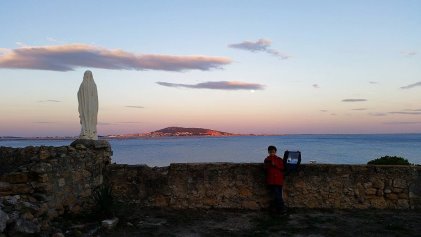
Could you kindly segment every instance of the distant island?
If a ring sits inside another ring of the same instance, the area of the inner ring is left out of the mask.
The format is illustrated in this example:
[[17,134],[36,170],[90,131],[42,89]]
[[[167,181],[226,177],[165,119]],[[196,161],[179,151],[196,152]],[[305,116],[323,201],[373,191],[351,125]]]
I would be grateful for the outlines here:
[[139,134],[132,134],[116,135],[112,135],[104,136],[104,138],[124,138],[147,137],[177,137],[198,136],[211,136],[215,137],[220,136],[244,136],[240,134],[236,134],[225,132],[202,128],[194,128],[172,127],[168,127],[163,129],[162,129],[151,132]]

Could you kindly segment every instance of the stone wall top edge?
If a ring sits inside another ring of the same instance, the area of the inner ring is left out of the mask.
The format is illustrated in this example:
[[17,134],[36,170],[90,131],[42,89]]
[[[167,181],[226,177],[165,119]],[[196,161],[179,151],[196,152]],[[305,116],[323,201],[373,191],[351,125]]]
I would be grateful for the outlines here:
[[[153,168],[186,167],[205,167],[210,166],[214,167],[221,166],[246,166],[262,166],[264,162],[260,163],[247,163],[225,162],[195,162],[191,163],[172,163],[168,166],[150,166],[146,164],[120,164],[115,163],[110,165],[113,167],[117,167],[140,168],[148,167]],[[412,168],[421,171],[421,166],[394,165],[377,165],[355,164],[301,164],[301,167],[306,168],[311,168],[328,167],[335,168],[333,167],[343,168],[358,167],[356,168],[375,167],[383,169],[387,169],[406,168],[404,169]]]

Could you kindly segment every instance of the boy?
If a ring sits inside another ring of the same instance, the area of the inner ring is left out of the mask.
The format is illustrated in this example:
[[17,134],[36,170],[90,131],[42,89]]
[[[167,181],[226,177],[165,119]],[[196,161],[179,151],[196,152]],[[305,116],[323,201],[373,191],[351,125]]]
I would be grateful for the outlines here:
[[274,196],[275,206],[275,212],[283,214],[287,212],[285,208],[284,203],[282,196],[282,190],[284,179],[284,164],[283,159],[276,155],[277,149],[275,146],[269,146],[268,149],[269,156],[266,157],[264,161],[264,165],[266,172],[266,182]]

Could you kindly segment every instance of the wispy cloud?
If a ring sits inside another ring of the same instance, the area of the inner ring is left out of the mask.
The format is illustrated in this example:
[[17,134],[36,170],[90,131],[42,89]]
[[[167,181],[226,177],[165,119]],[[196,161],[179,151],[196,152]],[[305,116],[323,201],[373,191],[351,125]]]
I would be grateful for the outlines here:
[[285,54],[280,52],[280,51],[270,48],[270,47],[272,43],[270,40],[266,39],[260,39],[254,42],[252,41],[244,41],[240,43],[233,44],[229,44],[228,47],[255,52],[265,52],[273,56],[278,57],[282,59],[287,59],[291,57],[291,56]]
[[115,125],[113,123],[103,122],[98,122],[98,125],[101,126],[106,126]]
[[369,81],[370,84],[378,84],[378,82],[374,81]]
[[418,54],[418,52],[414,50],[409,50],[411,51],[402,51],[401,54],[408,57],[414,56]]
[[36,121],[32,123],[39,124],[54,124],[58,122],[44,121]]
[[131,108],[141,109],[145,108],[142,106],[132,105],[128,105],[124,107]]
[[15,42],[16,45],[20,47],[27,47],[28,45],[22,42]]
[[372,112],[374,113],[369,113],[369,115],[378,117],[387,116],[388,114],[387,113],[377,112]]
[[320,110],[320,112],[321,112],[325,113],[329,111],[327,110]]
[[60,41],[52,37],[46,37],[46,40],[50,42],[57,42]]
[[415,111],[411,112],[405,111],[395,111],[397,112],[393,111],[395,112],[388,112],[391,114],[395,114],[410,115],[421,115],[421,112],[417,112]]
[[421,124],[421,122],[415,122],[399,121],[394,121],[390,122],[385,122],[382,124],[395,125],[408,125],[417,124]]
[[404,111],[416,111],[414,112],[419,111],[421,112],[421,109],[407,109]]
[[366,99],[352,98],[348,98],[350,99],[343,99],[342,102],[363,102],[368,100]]
[[263,90],[265,86],[260,84],[243,82],[235,81],[217,81],[215,82],[207,82],[195,84],[180,84],[164,82],[156,82],[157,84],[168,87],[180,87],[198,89],[206,89],[227,90]]
[[140,124],[141,122],[127,121],[123,122],[117,122],[115,123],[122,124]]
[[320,88],[318,84],[313,84],[312,87],[317,89]]
[[62,101],[50,99],[48,100],[41,100],[37,102],[39,103],[58,103]]
[[421,81],[419,82],[418,82],[408,85],[400,87],[402,89],[410,89],[416,87],[421,86]]
[[0,68],[25,69],[30,69],[60,71],[69,71],[74,70],[79,67],[84,67],[123,70],[154,70],[175,71],[198,70],[209,70],[215,68],[219,68],[232,62],[230,59],[225,57],[218,57],[199,55],[178,56],[172,55],[150,54],[137,54],[117,49],[108,49],[92,45],[82,44],[65,44],[67,45],[47,46],[26,46],[8,51],[0,55]]
[[366,108],[356,108],[351,110],[355,111],[364,111],[368,109]]

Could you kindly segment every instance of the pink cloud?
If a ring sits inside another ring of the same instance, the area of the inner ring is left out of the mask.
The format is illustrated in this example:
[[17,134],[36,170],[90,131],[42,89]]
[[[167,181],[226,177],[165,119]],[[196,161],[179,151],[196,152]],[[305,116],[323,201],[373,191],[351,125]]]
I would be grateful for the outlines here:
[[175,83],[161,82],[157,82],[157,84],[168,87],[180,87],[198,89],[207,89],[228,90],[262,90],[264,89],[264,85],[259,84],[255,83],[251,83],[235,81],[218,81],[214,82],[206,82],[195,84],[183,84]]
[[69,71],[74,70],[79,67],[84,67],[123,70],[154,70],[175,71],[198,70],[209,70],[215,68],[220,68],[225,65],[231,63],[231,59],[224,57],[218,57],[199,55],[188,55],[184,56],[151,54],[137,54],[116,49],[108,49],[92,45],[82,44],[66,44],[68,45],[46,46],[27,46],[3,52],[0,56],[0,68],[25,69],[30,69],[60,71]]

